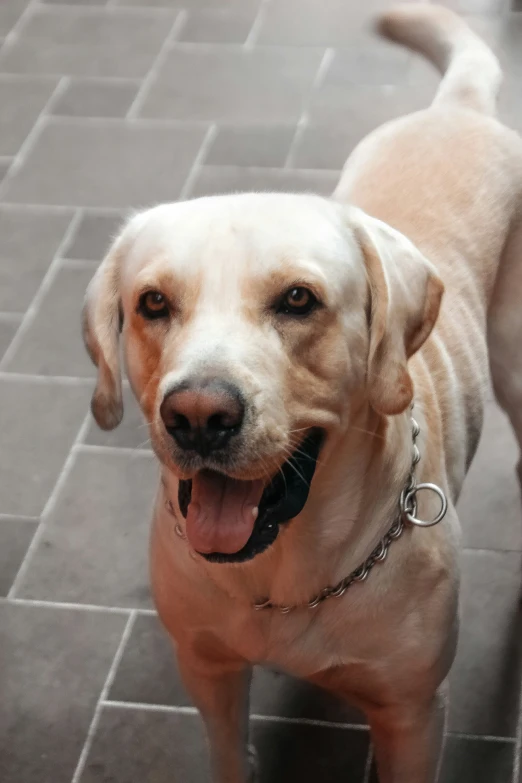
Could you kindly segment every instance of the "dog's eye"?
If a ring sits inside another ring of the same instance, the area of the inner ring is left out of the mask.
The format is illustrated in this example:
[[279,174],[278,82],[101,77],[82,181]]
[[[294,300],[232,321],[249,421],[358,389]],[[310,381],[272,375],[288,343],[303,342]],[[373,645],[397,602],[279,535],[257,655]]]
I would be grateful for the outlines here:
[[317,299],[313,293],[308,289],[304,287],[295,287],[288,290],[284,295],[279,305],[278,312],[291,315],[307,315],[317,304]]
[[165,297],[160,292],[154,291],[150,291],[143,294],[140,298],[138,310],[145,318],[150,319],[163,318],[169,314],[169,309]]

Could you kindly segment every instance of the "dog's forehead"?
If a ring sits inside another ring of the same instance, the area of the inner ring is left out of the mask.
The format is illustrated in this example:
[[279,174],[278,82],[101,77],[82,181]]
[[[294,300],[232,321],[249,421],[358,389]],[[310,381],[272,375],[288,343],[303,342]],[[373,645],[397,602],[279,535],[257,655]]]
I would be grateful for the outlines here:
[[140,214],[134,219],[137,229],[132,251],[132,265],[135,272],[150,264],[166,264],[175,271],[196,273],[201,269],[225,265],[230,275],[235,271],[234,267],[247,273],[270,271],[284,260],[294,264],[315,265],[326,272],[338,267],[347,269],[350,255],[357,255],[356,245],[341,207],[333,201],[314,196],[279,194],[243,194],[234,196],[209,197],[186,202],[162,205]]

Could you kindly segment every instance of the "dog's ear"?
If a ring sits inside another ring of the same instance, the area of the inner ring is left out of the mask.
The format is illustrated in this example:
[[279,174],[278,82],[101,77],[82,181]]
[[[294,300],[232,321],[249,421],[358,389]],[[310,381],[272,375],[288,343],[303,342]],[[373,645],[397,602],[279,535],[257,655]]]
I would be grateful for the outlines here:
[[356,239],[363,253],[370,290],[370,338],[367,373],[369,400],[375,411],[387,415],[394,415],[403,412],[413,400],[413,384],[408,369],[408,359],[424,344],[437,320],[444,288],[435,268],[404,235],[382,222],[355,208],[352,213],[352,225]]
[[110,430],[118,426],[123,415],[122,387],[119,338],[123,323],[123,319],[120,294],[120,284],[121,268],[133,234],[131,221],[114,241],[105,258],[98,268],[87,289],[83,310],[82,319],[84,343],[91,359],[98,369],[97,383],[92,397],[91,408],[95,420],[102,429]]

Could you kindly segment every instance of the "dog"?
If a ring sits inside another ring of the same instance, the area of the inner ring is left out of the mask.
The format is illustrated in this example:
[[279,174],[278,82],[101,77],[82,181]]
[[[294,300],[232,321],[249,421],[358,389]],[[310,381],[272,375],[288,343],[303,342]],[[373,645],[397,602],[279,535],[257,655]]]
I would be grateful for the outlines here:
[[181,675],[205,722],[215,783],[243,783],[254,779],[254,757],[248,746],[248,694],[252,665],[267,664],[324,687],[363,710],[369,721],[381,783],[435,783],[443,744],[447,676],[453,661],[458,634],[459,524],[455,505],[480,435],[489,379],[522,447],[522,142],[494,118],[501,73],[496,57],[459,17],[442,7],[415,4],[393,7],[378,22],[383,35],[428,57],[444,75],[431,107],[378,128],[352,152],[332,199],[310,195],[246,194],[212,197],[161,205],[131,216],[88,287],[83,318],[85,344],[99,372],[91,409],[101,428],[113,429],[123,417],[119,341],[122,334],[128,379],[146,417],[162,475],[155,506],[151,543],[151,582],[158,614],[175,643]]

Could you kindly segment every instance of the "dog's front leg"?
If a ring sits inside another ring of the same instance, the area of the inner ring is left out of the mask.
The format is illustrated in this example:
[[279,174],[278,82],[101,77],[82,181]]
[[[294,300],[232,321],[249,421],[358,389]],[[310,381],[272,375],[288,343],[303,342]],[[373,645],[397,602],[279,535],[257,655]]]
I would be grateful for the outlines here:
[[432,698],[421,703],[397,705],[368,710],[371,732],[374,745],[380,783],[436,783],[439,769],[444,740],[445,712],[445,698],[442,690]]
[[255,779],[254,751],[248,749],[248,706],[251,669],[241,664],[231,664],[211,661],[196,655],[192,651],[184,654],[178,650],[178,660],[180,672],[185,685],[200,712],[204,722],[209,742],[214,783],[253,783]]

